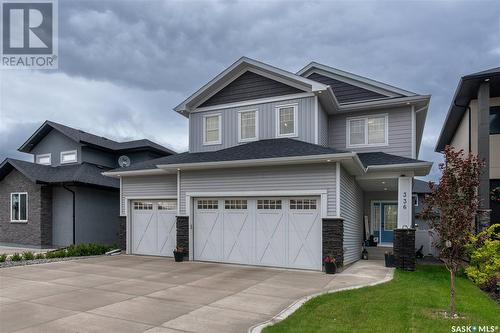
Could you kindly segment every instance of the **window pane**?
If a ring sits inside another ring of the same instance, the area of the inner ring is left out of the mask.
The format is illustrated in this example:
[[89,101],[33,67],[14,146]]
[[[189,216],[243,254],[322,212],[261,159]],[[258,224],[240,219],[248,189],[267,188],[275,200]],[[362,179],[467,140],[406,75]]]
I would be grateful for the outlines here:
[[371,144],[380,144],[385,143],[385,117],[380,117],[376,118],[369,118],[368,121],[368,143]]
[[279,109],[279,134],[283,135],[284,134],[293,134],[294,132],[294,107],[285,107]]
[[263,199],[259,199],[261,200],[257,200],[257,209],[265,209],[278,210],[282,209],[282,201],[280,200],[275,200]]
[[75,162],[77,160],[75,152],[69,152],[67,153],[62,153],[62,161],[60,162]]
[[11,197],[11,220],[15,220],[14,221],[19,219],[19,194],[13,194]]
[[248,112],[242,112],[240,115],[241,123],[240,125],[241,139],[248,139],[255,138],[256,136],[256,112],[254,111],[250,111]]
[[493,107],[491,108],[490,109],[490,134],[500,134],[500,107]]
[[352,145],[361,144],[365,144],[365,120],[363,119],[358,119],[354,120],[350,120],[349,123],[350,129],[349,127],[350,133],[350,144]]
[[177,209],[177,203],[175,200],[171,200],[169,201],[162,201],[158,202],[158,210],[166,210],[173,211]]
[[395,229],[397,224],[397,205],[385,205],[384,208],[384,230],[387,231],[391,231]]
[[197,203],[197,208],[200,209],[218,209],[218,200],[198,200]]
[[205,117],[205,134],[206,142],[210,142],[219,141],[219,116],[213,116],[209,117]]
[[19,203],[20,208],[19,211],[19,220],[27,220],[27,198],[26,194],[20,194]]
[[51,164],[51,159],[50,155],[40,155],[42,156],[37,156],[37,162],[38,164],[42,164],[46,165]]

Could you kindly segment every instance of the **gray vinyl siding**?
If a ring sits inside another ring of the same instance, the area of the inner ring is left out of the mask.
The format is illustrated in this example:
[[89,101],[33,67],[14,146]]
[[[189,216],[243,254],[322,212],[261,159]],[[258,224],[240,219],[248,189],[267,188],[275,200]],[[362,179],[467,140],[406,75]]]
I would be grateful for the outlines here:
[[200,107],[210,106],[255,99],[294,94],[304,92],[301,90],[296,88],[249,71],[247,71],[240,76],[207,100]]
[[177,196],[177,175],[156,175],[152,176],[132,176],[122,177],[122,186],[120,208],[121,215],[126,215],[125,200],[126,197],[159,197],[164,196],[166,197]]
[[319,131],[318,140],[319,138],[318,144],[324,146],[328,146],[328,116],[327,114],[320,103],[318,101],[318,133]]
[[32,150],[30,153],[35,155],[35,163],[36,161],[36,155],[51,153],[51,166],[60,166],[60,153],[64,151],[68,151],[77,150],[77,157],[78,163],[81,163],[81,145],[70,139],[66,136],[55,130],[51,130]]
[[73,236],[72,213],[72,194],[67,190],[59,186],[53,186],[52,191],[52,244],[56,246],[66,246],[72,244]]
[[[188,151],[192,152],[214,151],[238,145],[238,111],[253,110],[258,110],[258,129],[259,131],[258,136],[259,140],[266,139],[276,138],[276,111],[275,107],[282,105],[298,103],[298,110],[297,139],[307,142],[315,143],[315,131],[314,96],[303,98],[253,105],[242,107],[231,108],[202,112],[191,113],[189,121],[189,131],[190,135],[189,142],[190,146]],[[203,116],[211,114],[221,114],[221,144],[215,145],[203,145]]]
[[363,238],[363,192],[353,176],[351,176],[341,167],[340,178],[341,185],[340,188],[340,214],[344,221],[344,264],[350,264],[360,259],[361,255],[361,250]]
[[[412,145],[411,141],[412,135],[412,131],[411,108],[409,107],[375,110],[368,112],[358,112],[339,115],[329,116],[329,145],[334,148],[360,152],[369,152],[378,151],[387,153],[412,158]],[[376,115],[378,114],[388,114],[388,146],[382,146],[359,148],[346,148],[346,119],[350,117],[355,117],[367,115]]]
[[181,171],[180,214],[186,214],[186,193],[193,192],[233,192],[237,194],[242,191],[276,191],[327,190],[327,214],[330,216],[336,216],[336,176],[335,163],[330,164],[303,165],[248,168],[218,169],[199,171]]
[[83,162],[114,168],[118,167],[117,163],[117,159],[114,154],[105,152],[104,151],[88,147],[82,147],[82,156],[81,158]]

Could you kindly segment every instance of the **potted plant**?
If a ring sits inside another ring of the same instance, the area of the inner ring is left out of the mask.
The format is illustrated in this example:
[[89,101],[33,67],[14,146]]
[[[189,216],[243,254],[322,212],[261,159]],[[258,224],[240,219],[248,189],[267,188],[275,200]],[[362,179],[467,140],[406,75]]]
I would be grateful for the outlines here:
[[335,274],[337,266],[336,265],[336,258],[332,256],[326,256],[323,261],[325,269],[325,273],[328,274]]
[[175,250],[173,251],[175,262],[182,262],[184,258],[185,252],[184,248],[180,246],[177,246]]

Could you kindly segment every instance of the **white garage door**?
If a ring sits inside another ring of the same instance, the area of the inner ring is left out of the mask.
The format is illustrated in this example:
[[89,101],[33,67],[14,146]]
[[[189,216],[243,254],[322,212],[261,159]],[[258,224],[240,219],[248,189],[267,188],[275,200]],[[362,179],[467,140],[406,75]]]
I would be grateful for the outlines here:
[[307,198],[200,198],[194,199],[194,259],[198,260],[270,266],[321,270],[321,257],[321,232],[320,199],[315,197]]
[[164,256],[173,256],[173,251],[176,246],[176,226],[177,204],[176,200],[139,200],[131,202],[131,253],[138,254]]

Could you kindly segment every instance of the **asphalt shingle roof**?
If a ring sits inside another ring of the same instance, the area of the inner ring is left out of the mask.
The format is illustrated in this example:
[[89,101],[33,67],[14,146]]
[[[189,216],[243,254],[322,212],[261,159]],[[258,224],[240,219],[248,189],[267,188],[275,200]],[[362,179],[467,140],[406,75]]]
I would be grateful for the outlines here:
[[83,143],[87,143],[96,146],[109,150],[116,151],[122,151],[136,149],[150,149],[168,154],[175,154],[175,152],[165,147],[146,139],[123,142],[119,142],[103,137],[99,136],[80,130],[47,120],[35,133],[20,149],[22,151],[29,152],[33,146],[45,136],[51,129],[55,129],[75,141]]
[[381,152],[370,152],[366,153],[358,153],[358,156],[362,163],[365,168],[369,166],[387,165],[398,164],[416,163],[423,162],[427,162],[421,160],[409,158],[404,157],[385,153]]
[[427,193],[431,193],[430,187],[429,186],[429,182],[416,179],[415,178],[413,185],[413,193],[420,193],[424,194]]
[[14,168],[34,182],[51,183],[80,183],[108,187],[119,188],[119,180],[101,175],[101,173],[108,170],[92,164],[86,163],[71,165],[55,167],[19,160],[9,158],[0,164],[0,179],[2,179]]

